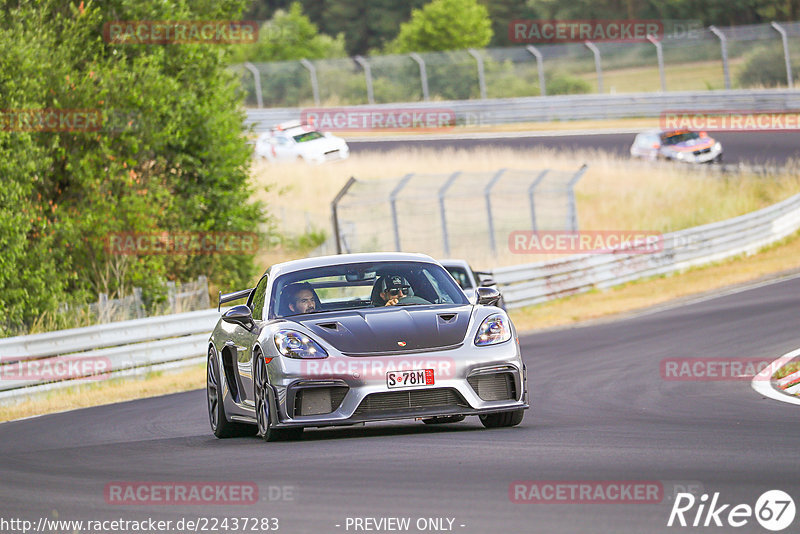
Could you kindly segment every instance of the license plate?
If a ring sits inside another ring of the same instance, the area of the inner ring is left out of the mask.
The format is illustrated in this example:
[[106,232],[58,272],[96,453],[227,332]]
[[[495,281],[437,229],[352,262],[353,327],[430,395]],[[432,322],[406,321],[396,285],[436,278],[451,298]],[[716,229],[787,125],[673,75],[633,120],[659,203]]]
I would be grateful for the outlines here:
[[434,384],[434,369],[425,369],[423,370],[415,370],[403,371],[387,372],[387,384],[388,388],[393,388],[417,386],[425,386]]

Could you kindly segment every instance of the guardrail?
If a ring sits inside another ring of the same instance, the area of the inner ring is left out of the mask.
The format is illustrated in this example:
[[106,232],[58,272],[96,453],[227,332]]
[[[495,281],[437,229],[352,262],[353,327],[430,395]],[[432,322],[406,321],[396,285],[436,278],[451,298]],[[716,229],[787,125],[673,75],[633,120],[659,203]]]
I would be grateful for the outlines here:
[[562,259],[494,269],[492,274],[502,291],[508,308],[512,308],[535,304],[556,298],[599,288],[606,288],[633,280],[680,271],[698,265],[710,263],[741,254],[753,253],[765,246],[787,237],[800,229],[800,195],[796,195],[779,203],[757,211],[727,220],[663,235],[663,249],[650,253],[612,253],[589,255],[575,255]]
[[199,311],[98,325],[33,335],[0,339],[0,403],[12,401],[21,394],[34,393],[53,388],[70,386],[92,380],[99,374],[106,376],[123,376],[165,368],[191,365],[204,361],[208,337],[221,314],[215,309]]
[[[0,340],[0,403],[14,402],[44,390],[69,386],[91,380],[93,375],[124,376],[165,368],[198,364],[204,361],[208,336],[221,314],[213,309],[4,339]],[[495,269],[491,274],[502,290],[508,308],[525,306],[597,288],[605,288],[642,278],[674,272],[741,254],[752,253],[765,246],[791,235],[800,229],[800,194],[771,206],[736,218],[663,235],[664,247],[655,253],[577,255],[563,259]],[[24,376],[31,369],[56,369],[58,365],[68,366],[70,361],[101,361],[103,366],[89,366],[65,377]]]
[[[455,115],[456,124],[483,126],[517,123],[578,120],[582,119],[591,120],[648,117],[657,117],[668,111],[703,112],[741,110],[746,111],[795,111],[800,108],[800,92],[786,89],[764,89],[760,90],[733,90],[656,93],[639,93],[600,95],[569,95],[481,100],[469,100],[381,104],[336,109],[368,110],[375,112],[408,109],[451,110]],[[302,108],[246,109],[246,124],[253,126],[255,132],[263,132],[281,122],[300,120]]]

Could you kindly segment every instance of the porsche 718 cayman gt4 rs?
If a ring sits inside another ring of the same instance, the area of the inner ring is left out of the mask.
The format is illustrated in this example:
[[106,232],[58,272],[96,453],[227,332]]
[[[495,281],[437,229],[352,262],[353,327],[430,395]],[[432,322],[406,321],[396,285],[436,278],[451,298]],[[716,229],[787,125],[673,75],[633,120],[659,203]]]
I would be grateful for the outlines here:
[[395,253],[373,253],[311,258],[273,265],[253,288],[222,296],[220,304],[246,298],[246,304],[232,307],[223,313],[208,343],[207,396],[211,427],[217,438],[257,433],[268,441],[298,437],[305,427],[320,427],[412,418],[429,424],[455,422],[475,414],[487,428],[519,425],[528,406],[525,368],[514,328],[505,311],[495,306],[500,294],[493,288],[478,288],[474,305],[440,264],[426,255]]

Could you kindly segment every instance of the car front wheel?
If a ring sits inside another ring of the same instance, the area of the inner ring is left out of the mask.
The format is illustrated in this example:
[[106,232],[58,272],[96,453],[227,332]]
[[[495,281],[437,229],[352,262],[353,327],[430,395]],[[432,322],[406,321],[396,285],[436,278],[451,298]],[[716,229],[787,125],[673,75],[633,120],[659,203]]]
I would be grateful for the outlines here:
[[481,423],[487,428],[511,427],[520,424],[524,416],[524,409],[519,409],[519,410],[483,415],[479,416]]
[[272,408],[268,392],[269,385],[267,379],[266,364],[262,355],[258,352],[254,359],[255,370],[254,375],[255,411],[258,431],[258,435],[268,442],[274,441],[298,439],[301,437],[303,431],[302,427],[286,429],[277,429],[271,426],[271,410]]

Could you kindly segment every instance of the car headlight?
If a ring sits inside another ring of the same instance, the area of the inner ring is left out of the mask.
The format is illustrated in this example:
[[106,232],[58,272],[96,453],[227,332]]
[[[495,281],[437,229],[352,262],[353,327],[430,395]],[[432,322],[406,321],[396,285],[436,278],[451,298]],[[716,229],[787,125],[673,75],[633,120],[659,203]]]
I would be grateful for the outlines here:
[[286,357],[298,359],[317,359],[326,358],[328,355],[322,347],[312,339],[306,335],[292,330],[280,330],[274,336],[274,343],[279,353]]
[[713,150],[718,151],[722,149],[720,142],[716,142],[713,147]]
[[474,342],[476,346],[484,346],[497,344],[505,342],[511,339],[511,329],[507,319],[503,314],[497,313],[489,316],[484,320],[478,329]]
[[686,158],[686,154],[682,152],[677,152],[676,155],[676,159],[680,160],[684,160]]

